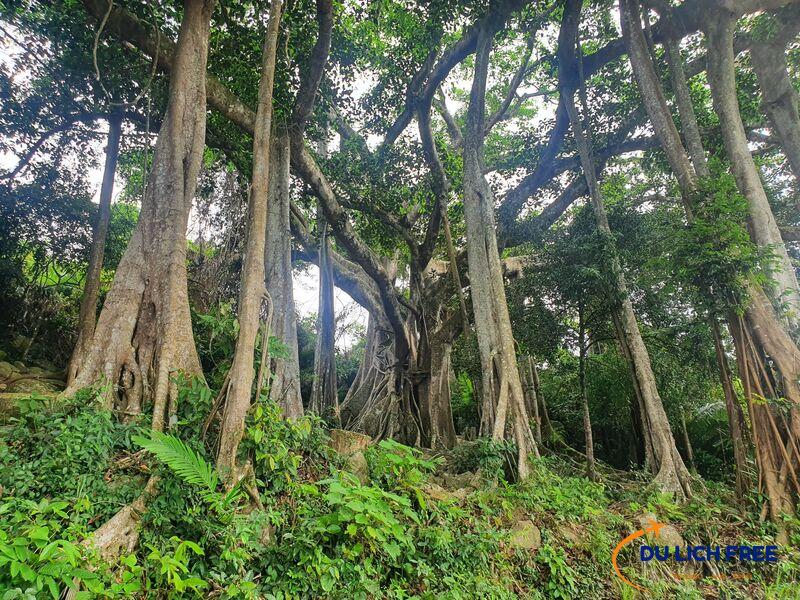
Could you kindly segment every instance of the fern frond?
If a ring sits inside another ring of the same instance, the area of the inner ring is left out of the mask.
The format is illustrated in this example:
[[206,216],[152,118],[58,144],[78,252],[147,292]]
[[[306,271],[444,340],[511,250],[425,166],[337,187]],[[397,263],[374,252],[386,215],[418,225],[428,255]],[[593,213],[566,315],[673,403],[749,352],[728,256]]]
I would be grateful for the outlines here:
[[154,431],[152,431],[149,438],[141,436],[134,437],[133,441],[146,450],[153,454],[179,476],[185,482],[205,488],[208,492],[216,493],[219,479],[213,466],[207,462],[196,452],[189,447],[181,440],[175,436]]

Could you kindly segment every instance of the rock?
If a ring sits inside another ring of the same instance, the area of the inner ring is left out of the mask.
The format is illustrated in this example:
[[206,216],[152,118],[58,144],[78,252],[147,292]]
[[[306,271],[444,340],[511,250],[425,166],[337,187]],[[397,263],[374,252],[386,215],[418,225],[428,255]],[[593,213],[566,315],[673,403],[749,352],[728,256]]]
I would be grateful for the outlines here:
[[[18,400],[27,400],[31,397],[29,393],[19,393],[1,392],[0,395],[0,424],[9,417],[13,417],[17,415],[19,411]],[[58,394],[50,392],[52,393],[44,393],[39,395],[52,400],[56,398]]]
[[358,451],[348,456],[347,460],[348,468],[358,479],[361,483],[363,485],[367,484],[370,480],[369,471],[369,467],[365,456],[363,452]]
[[329,446],[334,450],[344,455],[348,455],[357,452],[363,452],[369,446],[371,439],[369,436],[356,432],[339,429],[331,429],[329,433],[330,437]]
[[[665,524],[660,528],[657,538],[650,532],[646,532],[646,538],[649,543],[655,543],[662,546],[684,546],[685,542],[679,531],[673,525]],[[638,521],[642,529],[647,530],[651,525],[651,521],[659,521],[653,513],[643,515]]]
[[13,364],[16,369],[17,370],[21,373],[23,373],[27,372],[27,366],[23,363],[20,361],[14,361]]
[[509,544],[515,548],[530,550],[537,550],[541,545],[541,533],[538,527],[531,521],[527,520],[518,521],[511,530],[511,535],[509,539]]
[[475,490],[480,489],[483,483],[483,479],[479,474],[468,471],[463,473],[457,474],[443,473],[442,478],[445,487],[455,490],[456,489],[467,488]]
[[39,367],[34,366],[30,368],[28,372],[31,374],[36,375],[46,375],[47,373],[45,370]]
[[[686,543],[680,532],[672,525],[668,524],[664,524],[660,528],[657,536],[650,532],[646,532],[645,538],[648,545],[657,546],[669,546],[671,553],[677,545],[685,552]],[[668,567],[685,575],[702,572],[702,567],[701,563],[686,562],[676,563],[671,560]],[[654,514],[649,513],[639,517],[639,525],[646,531],[651,525],[654,520],[660,523]],[[645,563],[646,569],[650,563]]]
[[47,379],[39,379],[31,377],[26,377],[15,382],[8,387],[7,391],[19,393],[37,394],[57,392],[62,387],[56,381]]
[[582,545],[582,536],[581,529],[575,524],[571,524],[567,523],[558,529],[559,536],[565,540],[570,547],[578,547]]
[[422,487],[422,491],[431,498],[437,501],[444,502],[459,502],[464,500],[469,494],[469,490],[465,488],[461,488],[456,490],[449,490],[434,482],[427,482]]
[[10,363],[4,361],[0,363],[0,378],[5,379],[11,376],[11,375],[18,370]]
[[369,474],[369,467],[364,452],[371,442],[371,437],[360,433],[339,429],[333,429],[329,431],[330,438],[329,445],[332,449],[341,454],[346,458],[347,466],[348,470],[356,476],[362,485],[368,483],[370,479]]

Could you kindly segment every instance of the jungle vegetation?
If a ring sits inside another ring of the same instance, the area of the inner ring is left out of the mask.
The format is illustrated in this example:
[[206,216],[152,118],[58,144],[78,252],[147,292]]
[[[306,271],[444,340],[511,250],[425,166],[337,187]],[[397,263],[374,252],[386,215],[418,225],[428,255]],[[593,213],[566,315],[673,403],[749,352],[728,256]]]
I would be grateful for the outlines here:
[[[0,597],[429,598],[800,598],[800,289],[797,272],[800,248],[800,5],[784,0],[2,0],[0,21]],[[638,590],[614,576],[610,556],[617,543],[651,519],[669,523],[668,544],[778,544],[779,564],[696,565],[682,574],[642,564],[631,549],[619,561]],[[299,277],[315,277],[316,311],[300,314],[296,284]],[[364,326],[352,325],[353,310],[368,315]],[[344,292],[357,309],[335,301]]]

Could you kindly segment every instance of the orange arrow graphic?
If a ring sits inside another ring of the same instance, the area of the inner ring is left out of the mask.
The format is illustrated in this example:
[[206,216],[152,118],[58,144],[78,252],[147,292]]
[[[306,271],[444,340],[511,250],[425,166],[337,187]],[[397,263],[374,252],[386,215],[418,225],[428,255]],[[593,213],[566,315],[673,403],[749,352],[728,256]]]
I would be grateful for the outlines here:
[[634,540],[644,535],[649,532],[653,533],[655,537],[659,536],[660,530],[666,525],[650,519],[650,526],[645,529],[638,530],[624,538],[616,547],[612,553],[612,564],[617,575],[624,583],[638,590],[645,591],[642,587],[634,583],[625,577],[619,568],[617,561],[618,555],[622,548]]

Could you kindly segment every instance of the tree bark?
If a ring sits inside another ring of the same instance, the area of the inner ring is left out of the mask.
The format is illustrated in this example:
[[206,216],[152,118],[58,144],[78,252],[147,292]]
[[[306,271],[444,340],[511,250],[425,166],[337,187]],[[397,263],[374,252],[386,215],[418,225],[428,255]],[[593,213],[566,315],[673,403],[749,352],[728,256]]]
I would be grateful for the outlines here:
[[683,440],[686,455],[686,459],[689,465],[689,468],[692,474],[697,474],[697,470],[694,459],[694,454],[689,435],[685,415],[685,410],[681,407],[680,415]]
[[579,349],[579,384],[583,415],[583,424],[585,443],[586,471],[586,477],[595,482],[598,478],[595,464],[592,429],[589,402],[586,384],[586,356],[587,352],[586,335],[583,304],[579,304],[579,333],[578,337]]
[[270,334],[287,346],[289,357],[270,357],[270,370],[272,377],[270,384],[270,399],[281,407],[283,416],[288,419],[295,419],[303,415],[303,405],[301,396],[296,314],[293,293],[293,281],[291,255],[292,245],[290,230],[290,146],[288,133],[284,125],[276,123],[271,142],[268,200],[268,213],[265,246],[265,285],[273,306]]
[[109,129],[107,141],[104,171],[100,194],[97,218],[93,226],[91,250],[87,269],[83,295],[80,308],[78,324],[78,333],[75,347],[67,368],[66,381],[68,386],[73,382],[84,359],[95,328],[97,305],[107,232],[110,220],[114,181],[117,163],[123,118],[122,113],[116,112],[109,115],[108,122]]
[[396,392],[396,380],[394,331],[387,318],[376,312],[369,317],[365,350],[361,365],[340,407],[341,422],[345,428],[362,432],[377,440],[393,437],[400,429],[400,418],[399,404]]
[[152,428],[162,430],[167,419],[167,412],[174,414],[177,395],[172,377],[178,372],[201,376],[201,370],[192,335],[187,288],[186,255],[186,229],[203,153],[206,121],[206,69],[210,23],[214,0],[186,0],[182,23],[172,65],[168,105],[156,145],[137,227],[119,265],[84,359],[72,383],[64,393],[68,395],[82,388],[104,380],[108,385],[107,402],[110,407],[115,396],[127,412],[140,412],[143,401],[153,405]]
[[[692,164],[697,175],[702,178],[706,178],[710,176],[700,132],[693,107],[683,65],[679,39],[671,38],[665,41],[666,56],[672,85],[676,100],[686,147]],[[667,128],[672,120],[668,119]]]
[[[270,169],[271,132],[273,108],[273,87],[277,46],[282,5],[281,0],[274,0],[270,5],[269,19],[264,42],[253,145],[253,171],[248,206],[247,242],[242,273],[242,282],[238,310],[239,328],[229,380],[220,432],[217,466],[230,483],[238,479],[237,452],[244,430],[246,414],[250,406],[254,371],[254,354],[259,326],[261,307],[266,294],[264,285],[265,267],[264,259],[268,209]],[[262,339],[262,344],[268,345],[268,339]]]
[[536,368],[532,356],[528,355],[525,359],[525,364],[522,372],[527,375],[526,388],[528,392],[528,412],[532,417],[534,421],[534,438],[538,446],[542,443],[542,419],[540,415],[538,383],[538,375],[534,375]]
[[483,29],[478,36],[475,71],[467,116],[467,123],[463,146],[464,204],[467,233],[467,250],[473,308],[483,375],[482,385],[484,414],[494,412],[492,438],[498,441],[504,439],[508,422],[511,424],[518,451],[518,477],[523,480],[529,475],[528,454],[539,455],[530,428],[516,358],[513,338],[495,232],[493,194],[483,175],[482,155],[485,109],[485,94],[488,65],[494,32]]
[[774,252],[777,260],[770,274],[775,286],[775,300],[787,305],[787,317],[792,326],[797,326],[800,315],[800,294],[796,275],[770,206],[757,168],[750,153],[738,105],[735,76],[735,59],[733,47],[733,35],[736,24],[736,16],[724,9],[717,9],[707,23],[707,33],[708,77],[715,111],[724,125],[721,129],[724,144],[739,191],[744,195],[748,202],[751,234],[758,247]]
[[773,129],[779,140],[785,156],[796,179],[800,180],[800,117],[798,113],[798,95],[789,77],[785,43],[768,40],[752,44],[750,48],[751,62],[762,93],[763,107]]
[[319,223],[321,230],[319,256],[319,294],[317,324],[317,335],[314,360],[314,376],[310,403],[311,411],[329,420],[338,418],[338,405],[335,356],[335,316],[333,274],[330,253],[330,243],[327,224],[320,213]]

